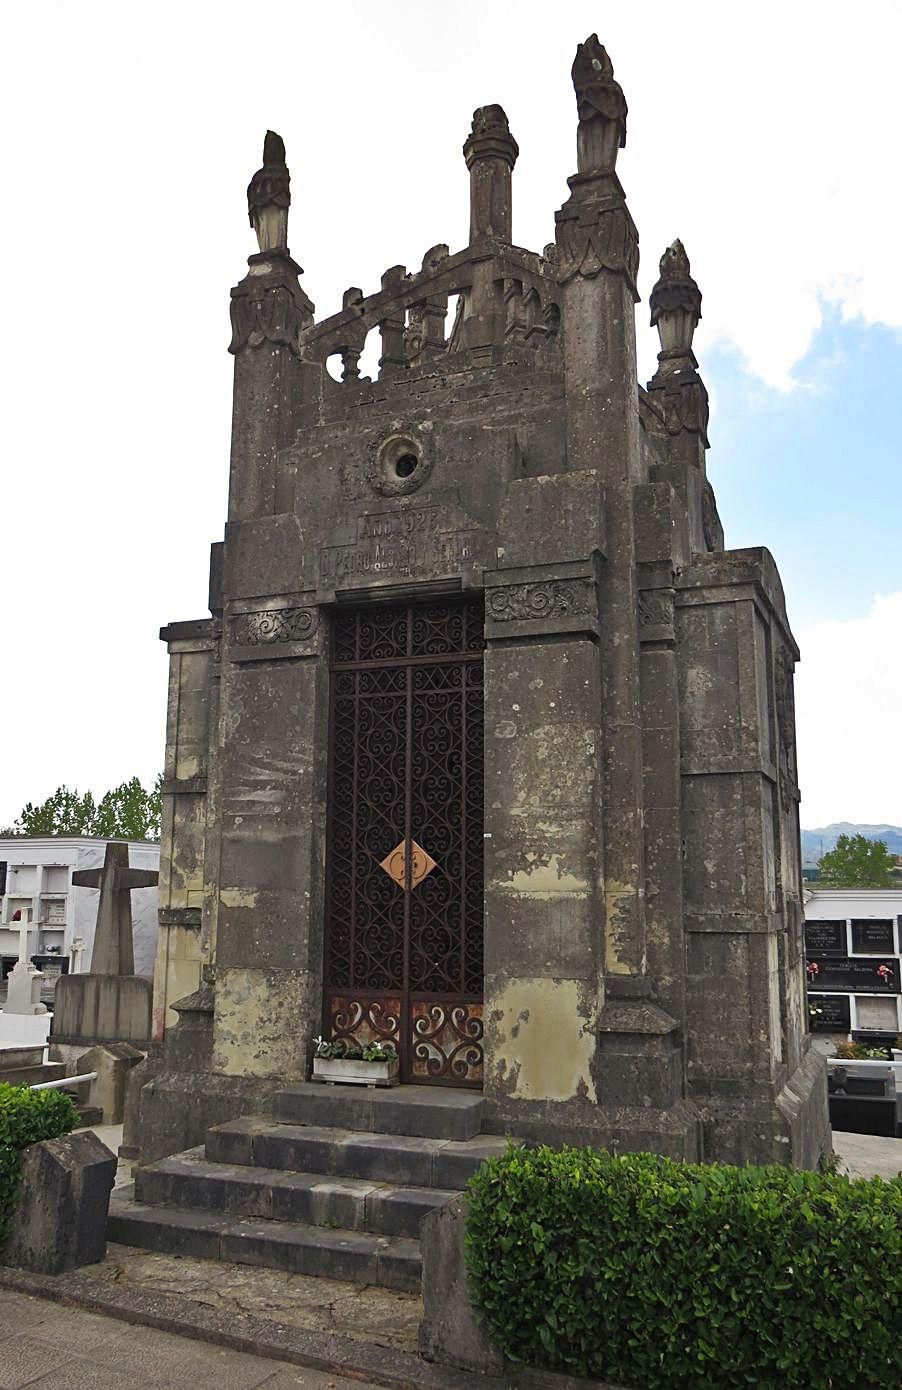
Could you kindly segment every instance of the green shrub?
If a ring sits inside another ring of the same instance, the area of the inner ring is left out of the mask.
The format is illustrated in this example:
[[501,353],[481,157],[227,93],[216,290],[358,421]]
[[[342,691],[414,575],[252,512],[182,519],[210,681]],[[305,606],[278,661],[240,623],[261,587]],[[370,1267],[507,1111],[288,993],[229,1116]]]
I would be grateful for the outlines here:
[[5,1235],[9,1220],[16,1204],[21,1171],[20,1151],[30,1144],[68,1133],[77,1122],[77,1113],[70,1097],[58,1091],[32,1091],[27,1088],[0,1083],[0,1242]]
[[737,1390],[741,1388],[898,1390],[902,1380],[898,1319],[902,1294],[902,1180],[858,1180],[785,1168],[682,1164],[647,1154],[615,1156],[593,1150],[513,1149],[483,1165],[470,1183],[466,1246],[470,1289],[476,1312],[494,1343],[513,1361],[649,1390]]

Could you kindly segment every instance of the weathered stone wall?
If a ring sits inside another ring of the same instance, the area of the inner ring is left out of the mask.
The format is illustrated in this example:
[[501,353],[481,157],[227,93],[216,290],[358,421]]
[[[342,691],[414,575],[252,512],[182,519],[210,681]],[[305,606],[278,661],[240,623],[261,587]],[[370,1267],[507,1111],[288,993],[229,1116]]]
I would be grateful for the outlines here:
[[[485,598],[485,1124],[531,1137],[650,1147],[686,1157],[760,1154],[813,1162],[823,1138],[821,1082],[805,1040],[792,671],[796,654],[775,569],[766,552],[727,552],[706,468],[708,401],[690,345],[702,302],[680,242],[667,249],[650,303],[663,347],[647,392],[636,385],[635,317],[638,237],[614,168],[627,110],[606,59],[580,67],[609,93],[580,95],[579,168],[557,218],[556,243],[539,256],[510,245],[510,176],[517,150],[500,107],[480,108],[465,149],[472,195],[470,247],[453,255],[438,244],[415,273],[391,266],[373,296],[347,289],[341,312],[317,323],[286,248],[263,240],[232,300],[235,394],[228,528],[211,562],[211,620],[166,629],[172,655],[156,1023],[205,970],[203,1018],[219,1116],[254,1092],[306,1074],[311,1038],[322,1026],[331,616],[343,606],[478,592]],[[382,336],[379,378],[360,379],[357,362],[369,332]],[[176,1094],[183,1056],[159,1091]],[[324,364],[339,356],[344,380],[335,382]],[[451,297],[460,296],[454,325],[444,319]]]

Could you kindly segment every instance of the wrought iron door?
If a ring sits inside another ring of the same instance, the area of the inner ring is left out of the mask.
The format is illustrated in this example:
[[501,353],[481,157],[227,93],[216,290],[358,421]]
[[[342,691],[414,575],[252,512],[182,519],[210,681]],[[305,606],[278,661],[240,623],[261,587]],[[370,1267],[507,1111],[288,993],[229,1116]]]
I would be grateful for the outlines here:
[[458,600],[366,608],[337,614],[333,626],[325,980],[326,1036],[393,1041],[399,1049],[402,1080],[478,1087],[482,1080],[483,910],[483,617],[481,601]]

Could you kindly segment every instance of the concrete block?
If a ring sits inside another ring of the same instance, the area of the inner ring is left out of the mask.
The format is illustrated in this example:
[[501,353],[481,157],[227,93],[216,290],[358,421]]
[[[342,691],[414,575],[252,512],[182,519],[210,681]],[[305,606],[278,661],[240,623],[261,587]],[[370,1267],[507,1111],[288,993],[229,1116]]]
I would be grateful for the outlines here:
[[79,1074],[97,1073],[96,1079],[90,1084],[89,1103],[101,1109],[105,1124],[118,1124],[123,1122],[125,1108],[127,1080],[130,1071],[144,1059],[144,1053],[129,1043],[111,1043],[91,1048],[79,1058]]
[[145,1047],[150,1042],[152,990],[151,980],[141,976],[79,975],[62,975],[56,986],[51,1035],[51,1043],[81,1044],[87,1046],[102,1042],[126,1042]]
[[465,1197],[458,1197],[425,1217],[421,1226],[423,1319],[419,1329],[419,1351],[428,1359],[479,1373],[500,1375],[504,1370],[504,1359],[477,1323],[470,1301],[464,1255],[464,1236],[468,1204]]
[[93,1132],[83,1131],[29,1146],[23,1151],[20,1196],[6,1239],[0,1248],[0,1263],[42,1273],[54,1274],[104,1259],[106,1248],[106,1231],[110,1194],[114,1183],[117,1160]]

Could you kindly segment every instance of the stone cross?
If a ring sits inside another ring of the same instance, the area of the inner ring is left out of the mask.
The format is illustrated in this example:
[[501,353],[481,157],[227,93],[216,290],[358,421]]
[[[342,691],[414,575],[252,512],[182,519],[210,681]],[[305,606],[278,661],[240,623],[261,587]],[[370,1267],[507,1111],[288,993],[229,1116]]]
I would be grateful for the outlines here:
[[28,948],[30,929],[30,912],[27,908],[21,910],[19,925],[19,947],[18,964],[28,965],[30,952]]
[[30,910],[22,908],[19,923],[19,959],[8,977],[8,990],[4,1013],[32,1016],[43,1014],[47,1012],[46,1008],[40,1001],[42,974],[32,963],[29,956]]
[[130,895],[133,889],[155,886],[158,882],[158,871],[129,868],[129,849],[126,843],[112,842],[106,845],[104,863],[101,869],[77,870],[72,875],[73,885],[100,889],[100,894],[90,972],[94,975],[134,975],[134,955]]

